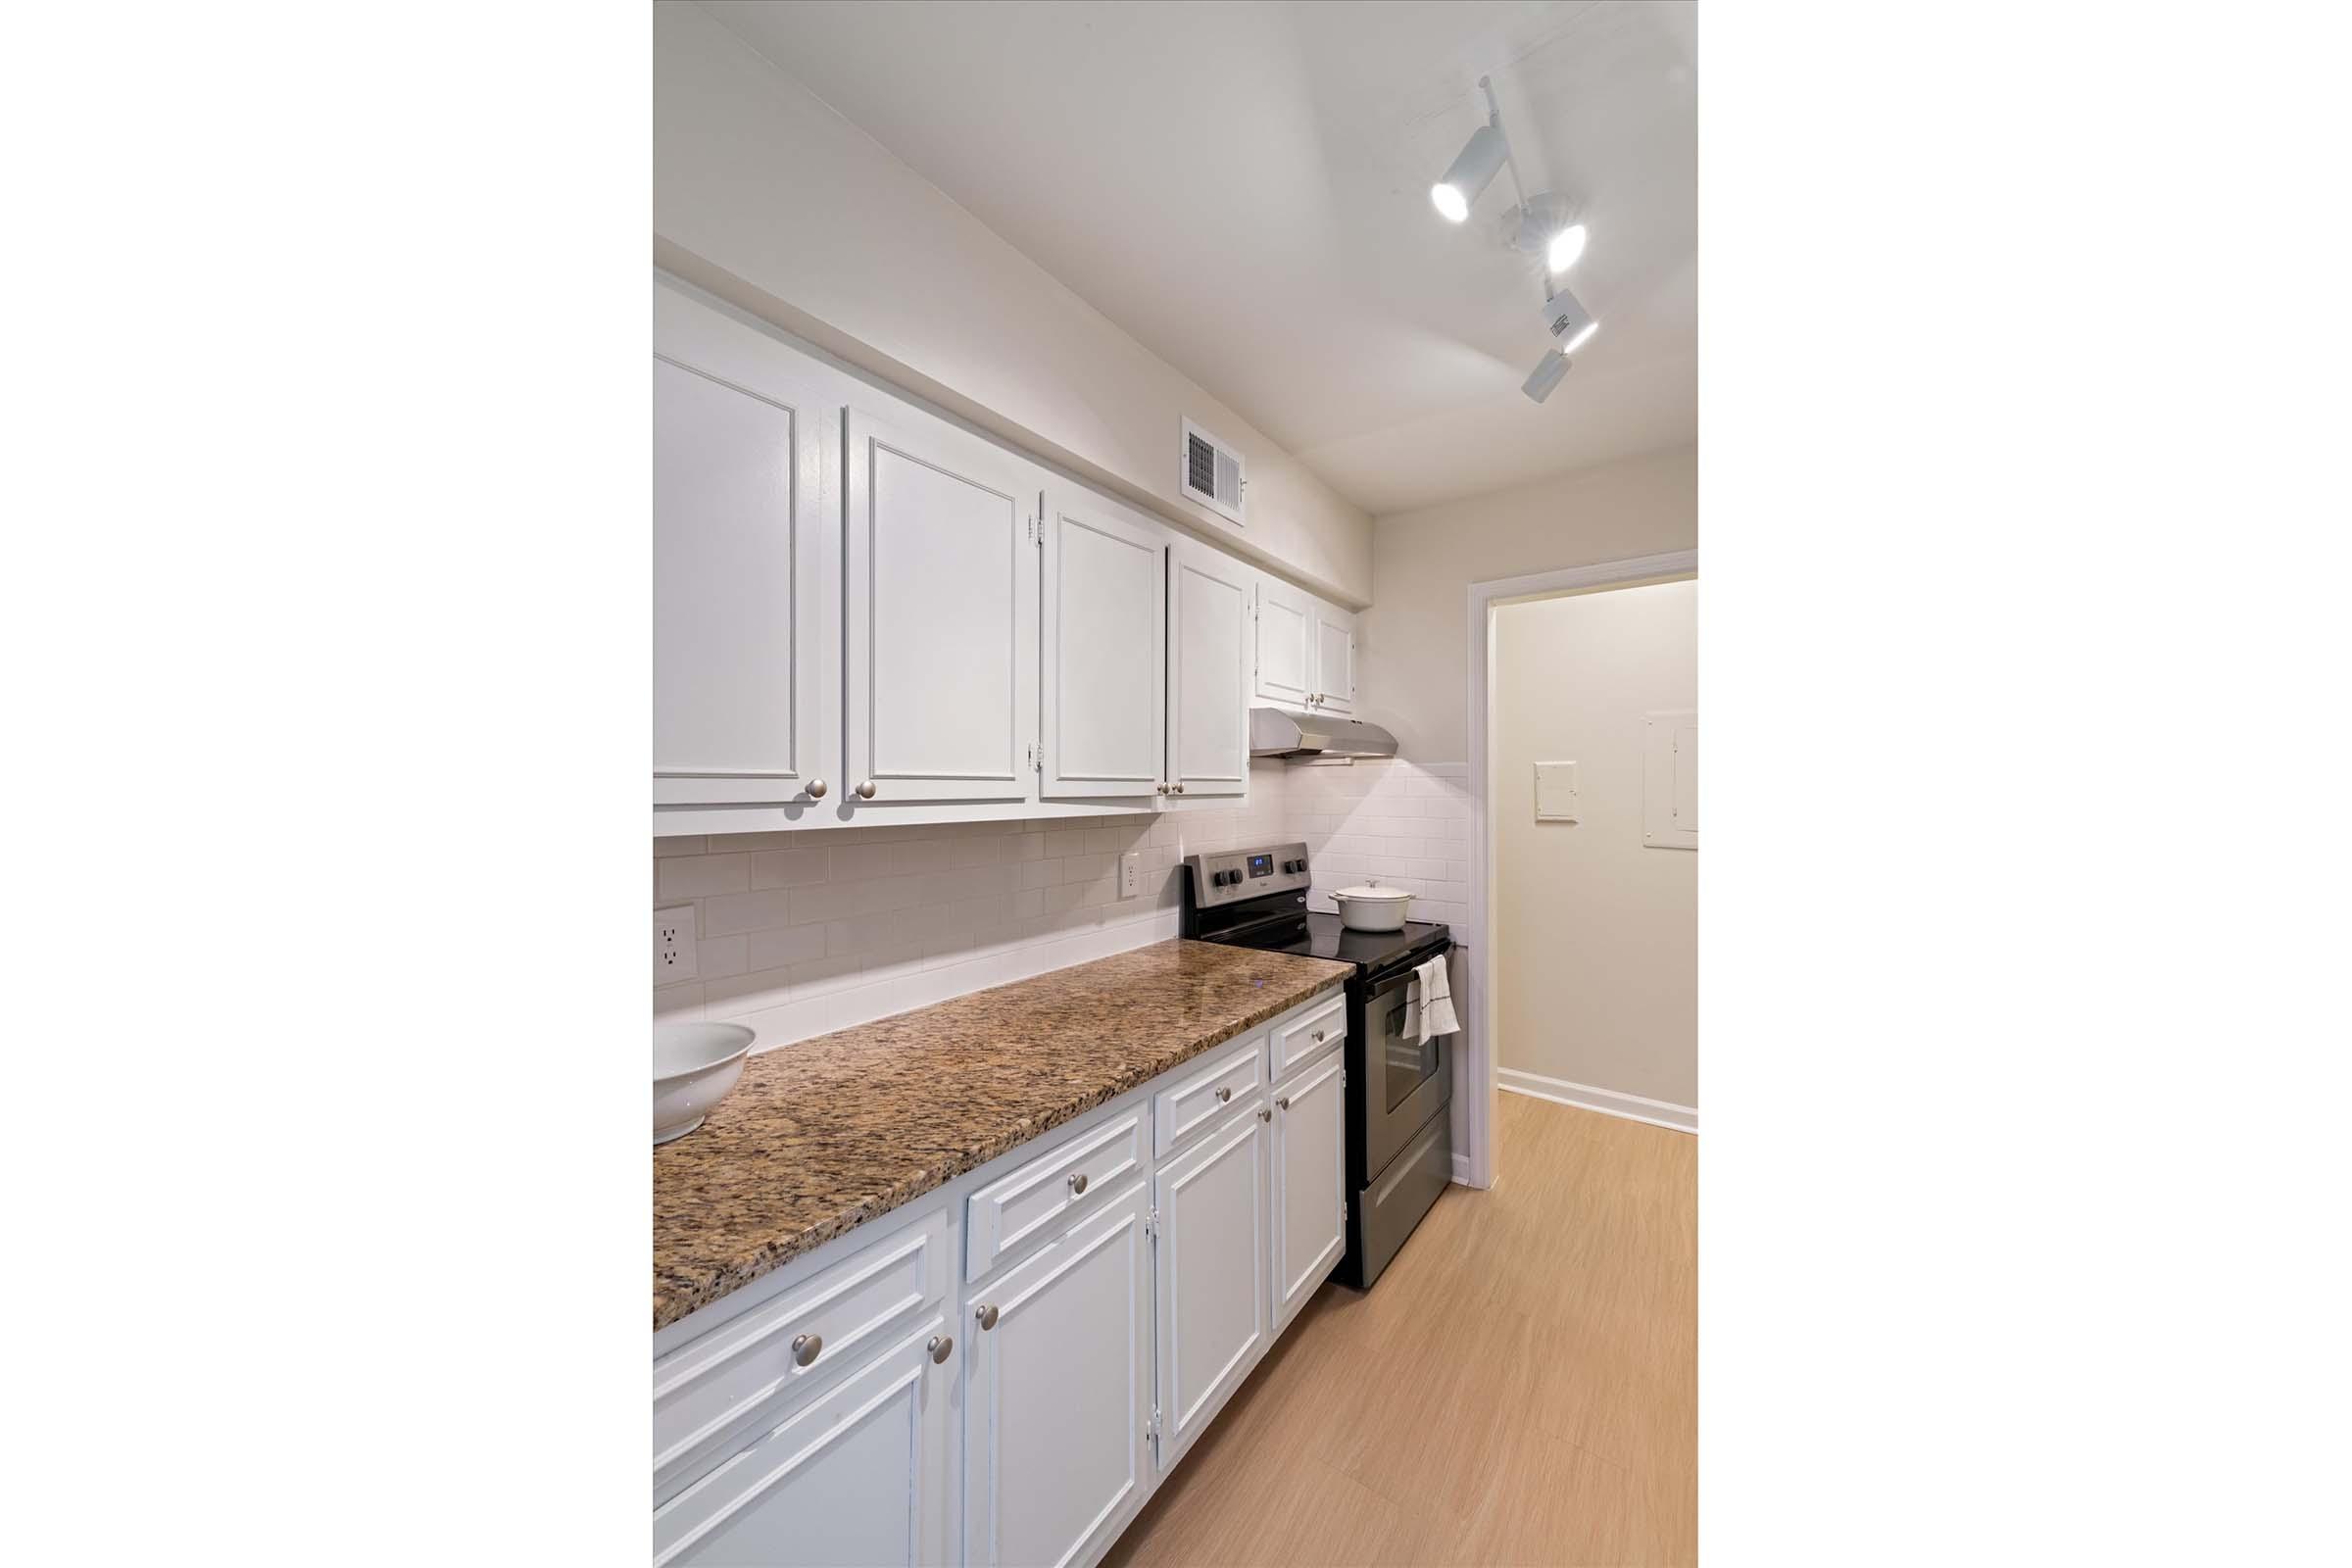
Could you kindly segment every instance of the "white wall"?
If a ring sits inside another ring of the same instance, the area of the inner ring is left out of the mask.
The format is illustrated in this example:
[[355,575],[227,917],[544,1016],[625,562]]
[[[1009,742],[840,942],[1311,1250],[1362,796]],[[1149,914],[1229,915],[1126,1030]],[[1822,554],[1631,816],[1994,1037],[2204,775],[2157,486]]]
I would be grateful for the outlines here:
[[1469,583],[1685,549],[1696,546],[1696,449],[1686,449],[1592,466],[1540,483],[1376,519],[1374,534],[1374,604],[1358,624],[1363,716],[1394,731],[1403,756],[1427,761],[1467,760],[1467,591]]
[[[1498,1065],[1514,1071],[1693,1108],[1697,1105],[1695,1040],[1697,852],[1643,846],[1643,716],[1650,711],[1696,709],[1696,582],[1683,581],[1503,606],[1495,612],[1494,660],[1495,997]],[[1533,765],[1538,760],[1579,762],[1582,817],[1575,824],[1534,820]]]
[[[1373,582],[1370,520],[1252,426],[1141,345],[698,7],[672,0],[654,7],[654,220],[657,262],[853,363],[1353,608],[1370,600]],[[1240,448],[1249,464],[1249,527],[1240,530],[1180,496],[1177,481],[1181,418],[1187,415]]]
[[[1104,819],[1052,819],[653,839],[654,906],[694,906],[698,976],[653,991],[656,1019],[732,1021],[754,1028],[763,1050],[1176,936],[1182,900],[1178,862],[1187,855],[1280,839],[1284,831],[1287,775],[1280,762],[1253,762],[1249,797],[1232,808],[1197,808]],[[1130,849],[1142,852],[1145,891],[1133,901],[1116,897],[1116,858]]]

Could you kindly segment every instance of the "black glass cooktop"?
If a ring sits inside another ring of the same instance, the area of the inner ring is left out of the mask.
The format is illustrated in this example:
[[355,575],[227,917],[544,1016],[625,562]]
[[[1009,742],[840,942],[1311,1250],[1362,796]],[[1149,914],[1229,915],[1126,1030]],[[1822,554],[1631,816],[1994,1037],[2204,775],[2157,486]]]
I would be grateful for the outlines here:
[[1449,940],[1449,928],[1442,923],[1408,922],[1397,932],[1369,932],[1348,929],[1336,913],[1308,911],[1297,921],[1250,932],[1241,945],[1356,964],[1368,970],[1399,958],[1418,948]]

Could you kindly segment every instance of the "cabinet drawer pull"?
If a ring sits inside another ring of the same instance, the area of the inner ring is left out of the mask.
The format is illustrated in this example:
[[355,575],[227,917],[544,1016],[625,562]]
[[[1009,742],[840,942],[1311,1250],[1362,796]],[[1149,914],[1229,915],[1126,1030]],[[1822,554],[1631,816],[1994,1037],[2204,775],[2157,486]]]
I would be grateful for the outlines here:
[[1275,1102],[1277,1107],[1287,1111],[1291,1106],[1291,1101],[1287,1096],[1278,1098]]
[[855,793],[861,799],[871,800],[876,793],[876,783],[871,779],[860,782],[856,788]]
[[982,1304],[975,1309],[975,1315],[982,1331],[993,1330],[999,1320],[999,1308],[993,1304]]
[[935,1364],[942,1364],[949,1358],[954,1347],[954,1340],[948,1336],[934,1336],[929,1340],[927,1348],[930,1357]]
[[1322,1043],[1326,1037],[1326,1030],[1318,1029],[1312,1032],[1311,1039],[1318,1044]]
[[796,1337],[791,1344],[793,1358],[797,1365],[805,1368],[812,1364],[821,1352],[823,1342],[820,1335],[803,1334]]
[[1229,1086],[1220,1086],[1216,1091],[1216,1098],[1221,1103],[1230,1102],[1233,1093]]
[[1262,1122],[1270,1122],[1272,1115],[1272,1109],[1261,1106],[1257,1112],[1258,1119]]
[[1069,1185],[1073,1196],[1079,1196],[1084,1194],[1088,1187],[1088,1175],[1083,1172],[1072,1173],[1069,1179]]

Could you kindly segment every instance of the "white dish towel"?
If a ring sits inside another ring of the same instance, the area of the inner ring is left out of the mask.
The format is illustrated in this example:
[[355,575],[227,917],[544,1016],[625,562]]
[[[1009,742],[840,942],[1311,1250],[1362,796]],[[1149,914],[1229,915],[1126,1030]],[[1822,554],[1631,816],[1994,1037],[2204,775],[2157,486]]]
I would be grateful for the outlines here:
[[1414,1009],[1413,1043],[1421,1044],[1433,1037],[1458,1032],[1460,1025],[1451,1002],[1446,956],[1441,955],[1416,967],[1414,989],[1418,993],[1419,1006]]

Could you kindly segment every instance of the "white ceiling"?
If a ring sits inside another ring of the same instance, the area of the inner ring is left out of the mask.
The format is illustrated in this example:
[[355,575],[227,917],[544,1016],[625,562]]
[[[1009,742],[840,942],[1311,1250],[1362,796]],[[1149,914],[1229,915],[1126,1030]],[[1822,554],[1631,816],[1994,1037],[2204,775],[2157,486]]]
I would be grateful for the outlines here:
[[[709,1],[722,22],[1074,291],[1374,514],[1403,510],[1696,439],[1695,6],[1675,0],[1396,0],[1392,3],[864,4]],[[1534,406],[1517,389],[1545,348],[1538,266],[1495,238],[1513,196],[1501,175],[1458,228],[1436,216],[1426,193],[1485,113],[1475,82],[1491,73],[1528,190],[1558,189],[1583,203],[1592,239],[1567,281],[1602,323],[1549,402]]]

